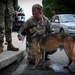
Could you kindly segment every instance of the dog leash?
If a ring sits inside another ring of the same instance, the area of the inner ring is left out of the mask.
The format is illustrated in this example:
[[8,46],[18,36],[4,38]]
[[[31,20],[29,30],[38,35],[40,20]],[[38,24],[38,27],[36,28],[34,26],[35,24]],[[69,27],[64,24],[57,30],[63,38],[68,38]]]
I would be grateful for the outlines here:
[[22,41],[21,45],[17,48],[20,48],[23,44],[25,42]]
[[21,39],[22,42],[20,46],[19,47],[19,48],[23,45],[25,37],[26,36],[22,36],[22,41]]

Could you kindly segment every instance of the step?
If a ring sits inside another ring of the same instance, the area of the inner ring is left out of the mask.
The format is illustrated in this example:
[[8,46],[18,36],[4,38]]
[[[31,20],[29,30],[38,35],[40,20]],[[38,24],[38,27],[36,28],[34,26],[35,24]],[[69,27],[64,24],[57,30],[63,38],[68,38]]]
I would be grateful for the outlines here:
[[25,50],[13,51],[4,50],[1,54],[0,52],[0,69],[1,69],[9,65],[15,61],[19,61],[18,62],[25,57],[26,53],[26,51]]

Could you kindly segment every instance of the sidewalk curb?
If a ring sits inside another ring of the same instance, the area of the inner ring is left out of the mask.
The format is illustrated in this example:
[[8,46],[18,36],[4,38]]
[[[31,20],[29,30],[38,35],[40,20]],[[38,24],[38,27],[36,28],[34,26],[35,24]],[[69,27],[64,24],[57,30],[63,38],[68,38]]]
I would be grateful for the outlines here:
[[7,50],[3,51],[0,55],[0,69],[1,69],[9,65],[15,61],[19,61],[18,62],[25,57],[26,53],[25,50],[15,51],[8,51]]
[[10,75],[21,75],[24,70],[26,69],[29,63],[28,64],[27,56],[25,56],[24,60],[23,58],[21,65]]

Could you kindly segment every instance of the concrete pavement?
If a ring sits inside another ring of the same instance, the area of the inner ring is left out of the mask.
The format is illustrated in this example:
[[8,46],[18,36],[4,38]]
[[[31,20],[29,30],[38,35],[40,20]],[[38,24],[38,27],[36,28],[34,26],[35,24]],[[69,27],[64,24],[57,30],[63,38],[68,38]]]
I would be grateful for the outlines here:
[[[17,36],[17,32],[13,32],[12,35],[12,42],[14,46],[19,48],[19,51],[8,51],[7,48],[7,44],[6,46],[4,41],[4,44],[3,42],[4,48],[2,53],[0,53],[0,69],[1,69],[9,65],[15,61],[19,61],[26,56],[26,37],[23,42],[18,40]],[[4,40],[5,42],[5,37]]]

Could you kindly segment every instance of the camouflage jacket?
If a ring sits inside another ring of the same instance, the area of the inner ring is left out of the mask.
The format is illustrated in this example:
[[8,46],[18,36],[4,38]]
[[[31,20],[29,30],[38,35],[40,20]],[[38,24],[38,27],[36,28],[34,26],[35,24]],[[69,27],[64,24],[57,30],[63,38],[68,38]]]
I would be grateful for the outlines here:
[[18,7],[18,0],[0,0],[0,2],[6,3],[4,4],[11,3],[12,4],[13,2],[13,6],[16,11]]
[[[29,18],[24,24],[24,26],[23,24],[19,31],[19,33],[22,33],[27,27],[31,25],[31,26],[34,25],[36,26],[39,31],[42,31],[42,33],[46,33],[44,34],[49,33],[54,30],[52,29],[54,28],[50,28],[52,27],[50,22],[47,17],[43,16],[41,20],[40,21],[36,21],[33,17],[33,16]],[[30,38],[30,37],[29,36],[29,38]]]

